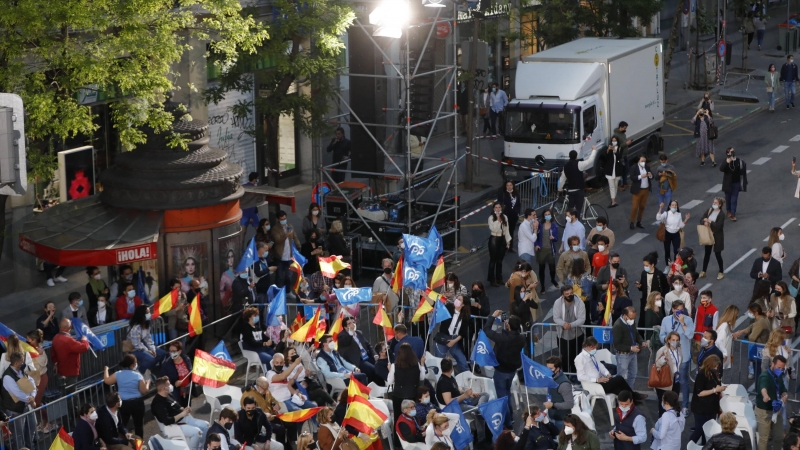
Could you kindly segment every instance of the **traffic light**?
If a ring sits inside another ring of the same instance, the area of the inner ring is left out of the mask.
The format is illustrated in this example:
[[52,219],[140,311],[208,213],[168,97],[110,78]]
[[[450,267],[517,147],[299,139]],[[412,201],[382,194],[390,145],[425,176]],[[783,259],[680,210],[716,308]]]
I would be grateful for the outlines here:
[[27,171],[24,126],[24,114],[23,101],[19,95],[6,93],[0,93],[0,195],[25,195],[27,187]]

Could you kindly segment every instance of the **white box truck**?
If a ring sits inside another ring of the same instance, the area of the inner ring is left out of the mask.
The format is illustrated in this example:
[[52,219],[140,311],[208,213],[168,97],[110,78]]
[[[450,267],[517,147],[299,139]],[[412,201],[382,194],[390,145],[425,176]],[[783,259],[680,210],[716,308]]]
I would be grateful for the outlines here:
[[[628,150],[628,163],[634,165],[639,154],[646,152],[650,158],[663,149],[660,131],[664,122],[664,96],[662,40],[651,38],[582,38],[526,57],[517,66],[514,98],[510,100],[505,113],[505,130],[503,148],[503,160],[522,166],[545,170],[563,168],[571,150],[577,151],[581,160],[590,155],[592,145],[596,145],[599,154],[604,151],[614,131],[622,121],[628,123],[627,138],[633,141]],[[530,177],[532,171],[512,166],[503,166],[505,179],[520,180]],[[592,168],[587,170],[589,180],[597,176],[600,167],[595,160]]]

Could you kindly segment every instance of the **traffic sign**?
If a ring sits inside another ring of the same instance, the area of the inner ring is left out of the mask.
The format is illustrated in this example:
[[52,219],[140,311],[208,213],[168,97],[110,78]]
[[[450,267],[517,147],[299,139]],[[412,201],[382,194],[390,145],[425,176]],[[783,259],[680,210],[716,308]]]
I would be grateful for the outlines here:
[[718,54],[720,58],[724,58],[726,53],[726,45],[724,41],[720,41],[718,45]]

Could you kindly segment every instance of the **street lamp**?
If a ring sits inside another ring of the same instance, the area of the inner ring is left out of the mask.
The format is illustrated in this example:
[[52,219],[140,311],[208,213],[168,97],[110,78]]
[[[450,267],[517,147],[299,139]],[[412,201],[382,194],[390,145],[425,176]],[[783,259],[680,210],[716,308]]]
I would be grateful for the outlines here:
[[369,16],[369,23],[376,26],[373,36],[400,38],[402,34],[402,29],[407,25],[409,18],[409,6],[407,0],[386,0],[377,6]]

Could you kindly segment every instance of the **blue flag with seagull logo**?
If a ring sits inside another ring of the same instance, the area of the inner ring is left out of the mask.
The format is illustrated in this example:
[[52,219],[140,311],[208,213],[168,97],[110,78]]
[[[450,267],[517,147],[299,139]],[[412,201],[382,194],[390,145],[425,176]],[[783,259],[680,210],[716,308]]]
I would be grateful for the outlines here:
[[553,379],[553,372],[545,366],[535,362],[521,352],[522,364],[524,375],[524,379],[526,387],[539,388],[557,388],[558,384]]
[[495,367],[499,365],[488,337],[483,330],[479,330],[478,337],[471,353],[470,360],[480,366],[488,366]]
[[496,441],[497,437],[502,433],[507,412],[508,412],[508,397],[507,396],[482,404],[478,406],[479,410],[491,432],[493,436],[493,441]]

